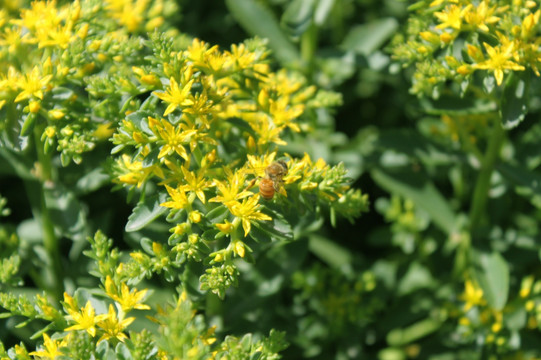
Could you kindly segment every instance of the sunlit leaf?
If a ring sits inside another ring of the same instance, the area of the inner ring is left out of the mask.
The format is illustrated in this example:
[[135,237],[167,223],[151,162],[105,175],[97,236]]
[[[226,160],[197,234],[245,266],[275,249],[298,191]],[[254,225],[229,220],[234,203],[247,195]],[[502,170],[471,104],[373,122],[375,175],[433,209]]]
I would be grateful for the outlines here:
[[167,200],[167,194],[161,193],[160,194],[156,194],[146,197],[144,201],[139,202],[133,210],[132,214],[129,216],[125,231],[130,232],[136,231],[141,229],[153,221],[158,217],[167,211],[167,208],[159,205]]

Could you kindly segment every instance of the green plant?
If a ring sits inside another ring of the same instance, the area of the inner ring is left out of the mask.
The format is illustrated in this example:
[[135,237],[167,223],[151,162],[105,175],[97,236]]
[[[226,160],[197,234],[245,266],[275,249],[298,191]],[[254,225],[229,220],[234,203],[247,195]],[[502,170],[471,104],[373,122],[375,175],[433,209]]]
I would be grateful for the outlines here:
[[[316,89],[298,72],[288,69],[273,70],[264,41],[256,38],[224,50],[178,33],[167,22],[177,9],[173,2],[105,2],[89,0],[62,5],[51,2],[35,2],[19,13],[3,11],[0,92],[2,174],[5,179],[22,183],[33,216],[2,226],[2,288],[0,303],[8,320],[2,330],[10,342],[24,341],[0,352],[2,358],[112,358],[275,359],[286,346],[284,333],[267,328],[268,337],[239,333],[228,335],[223,329],[217,337],[205,318],[215,312],[218,303],[242,277],[241,268],[277,245],[291,243],[317,230],[328,214],[334,224],[338,215],[353,221],[367,208],[367,197],[350,187],[344,165],[329,166],[322,158],[314,162],[307,153],[284,153],[285,140],[306,137],[341,99],[337,93]],[[123,223],[102,226],[108,215],[100,216],[106,207],[122,208],[104,193],[112,181],[134,208],[125,225],[126,245],[106,237],[107,229],[125,228]],[[256,188],[267,168],[275,160],[284,160],[288,169],[271,200],[261,199]],[[89,210],[87,203],[95,193],[102,199],[96,212]]]

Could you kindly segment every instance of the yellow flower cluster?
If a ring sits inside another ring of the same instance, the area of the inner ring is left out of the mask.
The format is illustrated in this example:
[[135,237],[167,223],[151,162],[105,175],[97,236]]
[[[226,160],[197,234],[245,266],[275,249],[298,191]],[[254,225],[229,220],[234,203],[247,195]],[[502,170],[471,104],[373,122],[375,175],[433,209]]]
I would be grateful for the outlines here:
[[[7,129],[9,143],[16,149],[19,142],[17,138],[29,135],[34,127],[41,137],[42,146],[47,153],[55,147],[62,153],[62,162],[65,166],[72,160],[77,163],[83,160],[81,154],[94,148],[95,142],[111,135],[111,131],[103,131],[110,122],[118,118],[114,108],[99,108],[88,95],[103,96],[104,87],[116,87],[120,84],[129,89],[131,84],[122,79],[103,81],[109,71],[114,74],[123,73],[123,67],[131,68],[126,60],[126,54],[135,55],[139,46],[129,34],[150,31],[164,27],[164,17],[174,11],[174,2],[166,0],[153,1],[139,0],[110,1],[97,4],[91,1],[75,1],[61,5],[54,1],[33,1],[28,8],[22,7],[17,18],[12,18],[6,10],[0,11],[0,111],[3,120],[0,124],[0,130]],[[92,74],[101,74],[93,79]],[[94,109],[87,112],[81,109]],[[100,25],[96,26],[99,18]]]
[[[484,340],[487,344],[493,344],[499,347],[505,346],[509,340],[508,336],[502,332],[504,321],[504,310],[497,310],[490,307],[485,299],[483,290],[474,281],[467,279],[464,285],[464,292],[459,296],[459,300],[463,303],[463,307],[459,312],[460,316],[458,319],[459,331],[463,337],[468,338],[476,335],[477,332],[482,332]],[[487,327],[490,330],[486,332]]]
[[[155,91],[153,95],[163,103],[165,110],[157,114],[143,109],[127,115],[113,141],[120,146],[131,145],[139,149],[135,156],[124,155],[117,160],[117,182],[140,187],[151,177],[159,178],[170,198],[161,206],[188,212],[188,222],[197,223],[201,221],[201,214],[194,208],[206,205],[209,194],[213,195],[209,202],[224,204],[234,217],[233,228],[242,223],[245,236],[249,234],[252,222],[272,219],[260,211],[259,196],[248,189],[249,182],[257,176],[263,177],[265,168],[276,159],[276,146],[286,143],[280,136],[288,130],[296,132],[302,131],[297,120],[307,109],[306,103],[315,93],[314,87],[305,85],[304,79],[283,71],[274,74],[266,63],[264,51],[248,48],[250,44],[233,45],[230,51],[222,52],[196,39],[185,51],[178,51],[169,62],[160,63],[163,73],[133,69],[137,74],[162,79],[166,76],[162,90]],[[289,175],[283,179],[286,184],[300,178],[299,171],[301,163],[292,163]],[[228,233],[232,232],[227,222],[215,225]],[[178,225],[173,231],[179,234]],[[182,233],[188,231],[184,225]]]
[[[115,285],[110,277],[107,277],[105,283],[105,293],[114,301],[115,305],[109,304],[107,313],[100,314],[96,314],[96,308],[90,300],[87,301],[84,307],[79,308],[77,301],[71,296],[64,292],[64,309],[66,314],[65,319],[72,324],[64,329],[65,335],[51,339],[47,333],[43,333],[43,346],[38,350],[28,354],[34,356],[53,359],[59,356],[66,355],[62,352],[62,348],[67,346],[73,339],[74,332],[80,330],[85,332],[93,338],[99,335],[101,335],[97,342],[114,339],[116,341],[122,342],[129,338],[124,331],[135,319],[134,317],[126,317],[125,315],[130,311],[134,309],[146,310],[151,308],[149,306],[142,303],[148,290],[138,291],[134,289],[130,290],[125,283],[120,284],[120,289]],[[50,308],[49,304],[45,307],[42,305],[46,302],[43,297],[38,298],[41,309]],[[53,308],[55,314],[59,312]]]
[[[132,68],[137,87],[153,91],[138,109],[129,110],[112,139],[116,146],[112,153],[128,150],[118,157],[114,166],[115,182],[134,191],[145,190],[150,182],[162,208],[168,208],[167,220],[172,223],[168,247],[157,256],[156,243],[146,251],[162,259],[150,260],[146,254],[138,252],[132,254],[132,258],[142,269],[151,266],[154,270],[178,265],[188,259],[200,261],[206,257],[214,268],[202,279],[221,288],[208,287],[222,296],[225,284],[234,284],[237,271],[230,261],[236,256],[243,258],[253,252],[246,242],[248,236],[260,241],[263,233],[275,227],[277,219],[268,205],[293,203],[301,214],[323,203],[333,211],[352,219],[366,206],[366,198],[349,188],[343,165],[332,168],[321,159],[313,163],[308,154],[300,159],[284,154],[281,158],[278,150],[292,134],[310,130],[313,109],[324,106],[317,99],[317,92],[302,76],[287,70],[272,71],[267,62],[267,54],[263,41],[255,39],[222,51],[197,39],[183,50],[169,45],[166,40],[157,38],[155,47],[162,49],[148,66]],[[277,160],[287,167],[271,178],[266,169]],[[218,245],[219,238],[229,238],[227,246]],[[258,190],[258,186],[267,186],[263,197]]]
[[97,343],[103,340],[114,339],[119,341],[123,341],[128,338],[124,331],[135,319],[134,317],[126,317],[126,314],[134,309],[145,310],[151,309],[148,305],[141,303],[145,297],[147,290],[138,291],[134,289],[130,290],[128,286],[124,283],[117,286],[110,277],[107,277],[105,283],[105,293],[114,301],[115,305],[109,304],[107,313],[96,315],[96,310],[90,301],[87,301],[83,308],[79,308],[75,299],[66,293],[64,295],[64,308],[68,316],[68,321],[75,323],[64,330],[66,331],[85,330],[90,336],[94,337],[99,333],[101,336]]
[[427,5],[422,5],[416,8],[416,14],[409,20],[408,38],[396,37],[394,47],[394,57],[408,64],[415,62],[417,66],[413,89],[417,93],[434,94],[433,88],[449,79],[453,79],[459,82],[470,79],[480,69],[492,74],[497,85],[502,85],[506,72],[522,72],[530,68],[538,77],[541,57],[538,23],[541,12],[536,2],[519,0],[510,2],[506,1],[484,0],[474,2],[462,0],[436,0]]

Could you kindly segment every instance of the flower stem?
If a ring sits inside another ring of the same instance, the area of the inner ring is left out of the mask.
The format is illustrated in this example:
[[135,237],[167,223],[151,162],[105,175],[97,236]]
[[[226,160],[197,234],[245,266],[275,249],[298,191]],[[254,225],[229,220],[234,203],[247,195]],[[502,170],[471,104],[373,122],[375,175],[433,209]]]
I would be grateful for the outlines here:
[[34,135],[39,168],[38,176],[39,184],[39,204],[34,203],[34,216],[40,218],[43,234],[43,244],[49,258],[48,279],[45,280],[48,284],[50,294],[57,299],[61,299],[63,291],[63,280],[61,262],[59,254],[59,248],[58,239],[55,233],[54,224],[47,204],[46,195],[47,187],[53,186],[55,176],[51,156],[44,152],[44,145],[41,140],[42,130],[37,125],[34,130]]
[[315,64],[315,52],[317,45],[317,39],[318,35],[317,31],[317,27],[312,23],[309,27],[307,31],[301,36],[301,54],[305,67],[305,74],[309,77],[311,77],[313,73]]
[[482,160],[481,169],[475,185],[472,204],[470,211],[470,221],[469,225],[470,229],[470,233],[474,232],[479,226],[485,212],[486,203],[488,198],[490,187],[490,180],[497,160],[498,160],[505,133],[499,121],[496,121],[493,127],[492,133],[486,151]]

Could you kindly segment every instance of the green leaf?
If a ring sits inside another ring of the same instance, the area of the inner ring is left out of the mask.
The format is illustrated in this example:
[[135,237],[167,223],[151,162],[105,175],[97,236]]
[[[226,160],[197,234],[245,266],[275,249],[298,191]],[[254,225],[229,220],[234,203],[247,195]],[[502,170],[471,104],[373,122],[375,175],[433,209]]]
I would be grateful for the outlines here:
[[527,103],[528,99],[528,94],[529,82],[522,76],[517,75],[513,72],[508,76],[501,99],[501,108],[502,124],[505,129],[511,129],[519,125],[524,119],[527,113],[528,109]]
[[129,114],[125,119],[131,122],[139,129],[145,133],[150,136],[154,135],[148,124],[148,117],[156,117],[156,114],[153,112],[144,110],[140,110]]
[[299,52],[282,31],[277,21],[271,11],[265,7],[260,2],[253,0],[226,0],[226,5],[233,16],[248,33],[269,39],[269,46],[278,60],[283,64],[288,64],[293,65],[301,63],[301,58]]
[[476,280],[483,291],[483,295],[490,307],[496,310],[502,310],[507,302],[509,287],[509,267],[505,259],[497,252],[490,253],[472,250],[472,256],[473,272]]
[[429,318],[427,318],[409,326],[409,327],[402,329],[394,329],[388,333],[387,337],[387,341],[389,345],[394,346],[403,346],[409,344],[418,340],[436,331],[441,327],[442,323],[439,321]]
[[338,244],[322,236],[314,234],[309,237],[309,250],[323,261],[327,263],[330,266],[337,269],[341,268],[345,265],[351,264],[353,259],[350,251]]
[[533,194],[541,195],[541,175],[522,166],[515,164],[504,163],[500,163],[496,165],[497,170],[506,178],[514,183],[520,187],[529,189]]
[[167,194],[161,193],[149,196],[143,201],[138,203],[129,217],[125,229],[127,232],[131,232],[136,231],[141,229],[153,221],[158,217],[167,211],[167,208],[160,206],[160,204],[166,201]]
[[28,135],[30,131],[32,131],[36,118],[36,114],[32,113],[27,114],[29,115],[24,116],[24,120],[21,128],[21,132],[20,135],[23,136]]
[[211,241],[209,242],[216,240],[217,238],[216,236],[219,234],[224,235],[217,229],[210,229],[205,231],[201,234],[201,238],[206,241]]
[[140,240],[140,244],[142,249],[148,254],[150,255],[154,255],[153,245],[153,241],[147,237],[142,237]]
[[373,179],[382,187],[392,194],[397,194],[414,202],[416,206],[426,211],[431,219],[440,229],[449,234],[453,231],[456,217],[448,202],[423,172],[414,173],[407,170],[390,172],[386,172],[381,169],[374,169],[371,173]]
[[86,216],[86,212],[75,195],[59,183],[55,183],[52,187],[44,186],[45,201],[51,218],[56,228],[61,230],[63,235],[68,237],[77,241],[84,241],[88,235],[86,229],[87,225]]
[[76,188],[78,193],[83,194],[87,194],[96,190],[105,185],[110,183],[110,177],[105,173],[103,168],[98,167],[81,176],[76,184]]
[[227,218],[230,213],[229,214],[229,210],[225,205],[221,205],[207,212],[204,218],[206,220],[208,220],[211,224],[215,224],[219,223],[223,221]]
[[314,0],[293,0],[287,5],[282,17],[282,23],[292,36],[301,36],[309,27],[311,25],[316,3]]
[[268,214],[273,218],[271,221],[257,221],[252,223],[253,227],[260,229],[261,231],[275,240],[289,241],[293,239],[293,233],[291,225],[278,213],[272,211],[272,214]]
[[158,162],[158,156],[161,150],[161,148],[160,147],[156,147],[150,151],[144,158],[142,164],[144,168],[149,167],[153,165]]
[[5,174],[3,173],[11,174],[8,164],[10,165],[14,173],[19,177],[24,180],[35,180],[35,176],[32,174],[31,170],[33,166],[32,162],[27,158],[16,152],[11,151],[7,148],[0,147],[0,158],[2,158],[2,166],[0,166],[0,174]]
[[75,94],[73,90],[68,88],[59,86],[55,86],[51,91],[51,98],[56,102],[61,102],[72,99]]
[[424,266],[417,262],[413,262],[409,267],[406,273],[402,277],[398,286],[397,292],[400,296],[404,296],[412,293],[415,291],[422,289],[430,288],[436,283],[429,270]]
[[133,358],[131,353],[129,349],[126,345],[125,343],[119,342],[116,347],[115,349],[115,353],[117,357],[117,360],[132,360]]
[[319,0],[317,3],[315,12],[314,17],[314,22],[319,26],[323,25],[331,13],[334,5],[335,4],[335,0]]
[[345,51],[352,51],[358,54],[365,55],[369,55],[379,48],[394,34],[398,27],[398,23],[396,19],[392,18],[382,18],[366,24],[354,26],[347,35],[340,47]]
[[460,97],[453,95],[443,95],[435,100],[428,98],[424,98],[419,101],[424,111],[428,114],[437,116],[444,115],[462,115],[481,114],[491,112],[495,112],[497,109],[497,105],[495,102],[473,97]]

